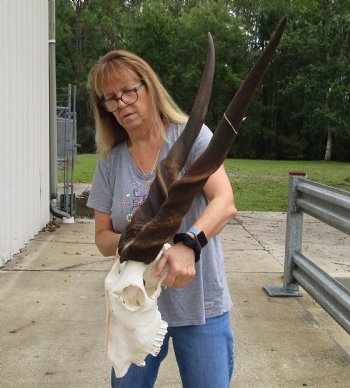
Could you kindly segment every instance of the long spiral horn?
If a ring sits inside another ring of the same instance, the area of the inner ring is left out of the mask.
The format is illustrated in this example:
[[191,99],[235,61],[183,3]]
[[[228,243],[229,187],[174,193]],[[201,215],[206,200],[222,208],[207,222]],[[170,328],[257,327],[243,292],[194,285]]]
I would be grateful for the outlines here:
[[122,261],[129,260],[142,261],[146,263],[152,262],[159,252],[165,242],[169,241],[178,230],[184,216],[189,210],[196,195],[200,193],[208,179],[220,166],[227,156],[238,134],[238,130],[251,102],[277,47],[283,33],[288,18],[284,17],[270,41],[232,100],[218,125],[213,137],[207,148],[203,153],[190,167],[182,178],[172,183],[169,188],[167,197],[155,217],[143,227],[137,235],[130,243],[123,246],[119,251]]
[[203,124],[208,107],[212,89],[215,67],[215,53],[213,40],[211,34],[208,32],[207,55],[206,63],[198,93],[188,120],[184,129],[179,137],[172,147],[165,159],[163,159],[157,169],[155,179],[151,185],[147,199],[135,212],[130,222],[125,231],[122,235],[119,244],[119,252],[123,258],[126,245],[129,245],[138,234],[145,226],[149,222],[156,216],[161,206],[168,197],[168,190],[171,185],[177,178],[179,172],[184,165]]

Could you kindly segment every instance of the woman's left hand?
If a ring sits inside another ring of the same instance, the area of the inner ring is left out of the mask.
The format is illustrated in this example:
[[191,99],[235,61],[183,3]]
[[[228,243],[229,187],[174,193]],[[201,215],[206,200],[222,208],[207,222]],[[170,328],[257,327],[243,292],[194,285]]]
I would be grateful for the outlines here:
[[165,251],[162,256],[157,263],[156,268],[155,275],[158,276],[162,273],[164,268],[168,265],[168,271],[166,276],[162,284],[167,287],[172,288],[181,288],[187,286],[191,282],[194,277],[196,273],[195,266],[195,257],[194,253],[192,249],[186,246],[181,242],[180,242]]

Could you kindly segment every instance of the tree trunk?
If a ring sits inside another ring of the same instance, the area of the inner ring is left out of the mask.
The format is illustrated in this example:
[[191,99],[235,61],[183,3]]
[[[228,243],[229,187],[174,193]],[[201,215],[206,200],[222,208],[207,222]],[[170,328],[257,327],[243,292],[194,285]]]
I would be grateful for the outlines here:
[[329,161],[331,160],[332,146],[332,130],[330,125],[328,125],[327,132],[327,141],[325,154],[324,159],[325,161]]

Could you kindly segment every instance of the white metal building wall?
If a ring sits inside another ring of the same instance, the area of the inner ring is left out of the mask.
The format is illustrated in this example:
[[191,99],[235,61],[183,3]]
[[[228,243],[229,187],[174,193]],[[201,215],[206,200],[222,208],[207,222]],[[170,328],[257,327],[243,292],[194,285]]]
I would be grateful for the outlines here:
[[50,218],[49,205],[49,102],[48,47],[48,0],[0,0],[0,142],[0,268],[46,225]]

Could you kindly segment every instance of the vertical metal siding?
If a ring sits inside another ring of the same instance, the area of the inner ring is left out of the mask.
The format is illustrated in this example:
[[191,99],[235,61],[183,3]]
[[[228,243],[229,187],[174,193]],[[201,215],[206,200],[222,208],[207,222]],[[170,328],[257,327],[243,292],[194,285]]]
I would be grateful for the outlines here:
[[2,157],[0,163],[0,267],[23,248],[28,241],[33,238],[50,219],[49,206],[49,98],[48,55],[48,0],[0,0],[0,45],[1,49],[0,68],[0,84],[2,88],[0,95],[0,123]]

